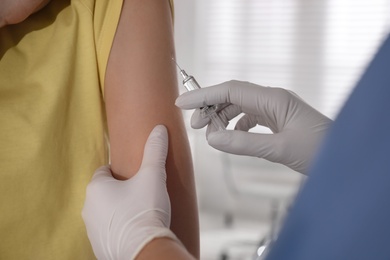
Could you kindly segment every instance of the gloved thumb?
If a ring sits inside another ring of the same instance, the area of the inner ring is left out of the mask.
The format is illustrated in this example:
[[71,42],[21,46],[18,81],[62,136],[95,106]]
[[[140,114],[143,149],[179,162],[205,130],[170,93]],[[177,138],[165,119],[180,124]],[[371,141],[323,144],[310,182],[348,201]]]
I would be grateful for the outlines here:
[[95,172],[92,178],[91,183],[98,182],[112,181],[112,175],[110,165],[105,165],[100,167],[99,167]]
[[141,168],[148,167],[156,167],[160,169],[165,167],[168,150],[168,135],[166,127],[162,125],[156,125],[151,132],[146,142],[144,149],[143,159],[142,161]]
[[209,133],[208,138],[208,144],[218,150],[229,153],[239,155],[244,155],[262,158],[266,159],[270,161],[276,162],[278,158],[278,151],[274,148],[278,147],[276,144],[277,134],[265,134],[251,133],[243,131],[235,130],[228,130],[224,131],[217,131]]

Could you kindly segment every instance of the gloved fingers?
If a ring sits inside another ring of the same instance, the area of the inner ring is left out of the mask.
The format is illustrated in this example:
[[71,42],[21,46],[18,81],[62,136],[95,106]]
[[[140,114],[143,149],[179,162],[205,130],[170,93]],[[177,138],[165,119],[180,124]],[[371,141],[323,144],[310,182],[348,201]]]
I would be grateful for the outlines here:
[[199,89],[184,93],[177,98],[175,102],[175,105],[182,109],[186,109],[186,110],[199,108],[202,107],[209,105],[213,105],[222,103],[226,103],[228,102],[224,102],[225,98],[223,98],[223,93],[222,95],[218,92],[222,90],[218,89],[220,88],[208,87],[206,88]]
[[110,165],[105,165],[100,167],[96,170],[95,171],[93,176],[91,182],[95,182],[97,181],[99,182],[103,180],[111,180],[112,178],[112,174]]
[[[219,112],[219,117],[221,118],[225,125],[226,126],[228,125],[230,120],[241,114],[241,112],[242,112],[240,107],[236,105],[230,104],[231,105],[227,106]],[[213,132],[218,131],[220,131],[220,129],[217,125],[216,127],[212,122],[209,122],[206,132],[206,140],[208,139],[208,135]]]
[[226,107],[219,112],[220,117],[224,120],[229,121],[236,117],[242,113],[241,107],[237,105],[231,104],[230,105]]
[[301,106],[307,106],[296,94],[288,90],[280,88],[263,87],[252,83],[239,81],[229,81],[221,84],[185,93],[180,96],[176,100],[176,105],[183,109],[191,109],[207,105],[222,104],[228,103],[236,105],[240,107],[243,113],[261,116],[269,122],[274,122],[275,129],[282,129],[285,125],[295,114]]
[[199,107],[203,107],[207,105],[212,105],[219,104],[230,103],[242,106],[241,97],[248,91],[247,85],[255,85],[247,82],[233,81],[229,81],[223,83],[208,87],[184,93],[176,99],[175,105],[183,109],[194,109]]
[[157,169],[165,169],[166,159],[168,151],[168,135],[166,127],[162,125],[156,125],[151,132],[146,142],[141,167],[142,168],[151,166]]
[[234,128],[234,130],[238,130],[248,132],[249,130],[257,125],[257,122],[255,118],[256,117],[246,114],[240,118],[237,122]]
[[206,140],[208,140],[208,138],[209,134],[216,131],[220,131],[220,129],[218,128],[219,127],[215,125],[211,122],[213,121],[210,121],[206,129]]
[[195,129],[200,129],[206,126],[210,121],[211,120],[207,117],[204,117],[202,114],[200,109],[198,107],[194,112],[191,117],[191,127]]
[[[165,217],[160,218],[156,216],[153,218],[159,223],[161,219],[165,219],[164,226],[169,225],[170,221],[170,202],[166,184],[166,159],[168,151],[168,133],[166,127],[162,125],[158,125],[151,132],[148,139],[145,144],[143,160],[139,171],[135,177],[135,183],[134,194],[142,196],[142,205],[138,208],[143,210],[143,218],[152,210],[153,210],[152,214],[158,214],[158,212],[164,212]],[[160,224],[156,223],[157,227]]]
[[175,104],[182,109],[192,109],[209,105],[229,103],[237,105],[241,107],[243,112],[252,114],[272,112],[268,110],[273,110],[275,105],[277,105],[284,102],[277,100],[282,96],[277,93],[280,89],[264,87],[252,83],[233,80],[227,82],[197,90],[186,92],[177,98]]
[[[88,238],[93,239],[99,237],[101,233],[107,230],[102,230],[96,227],[96,222],[104,220],[109,217],[107,214],[114,202],[118,201],[122,196],[122,189],[118,189],[118,185],[122,182],[115,179],[112,175],[109,164],[105,166],[102,166],[97,169],[88,185],[87,184],[86,195],[84,205],[81,214],[83,219],[87,226]],[[109,192],[112,189],[117,191],[117,193]],[[104,211],[100,211],[101,208],[107,209]],[[104,250],[99,253],[103,256]]]
[[[231,104],[226,106],[224,104],[222,109],[217,112],[219,116],[225,124],[226,125],[228,125],[229,121],[234,118],[242,112],[240,107],[236,105]],[[210,123],[210,119],[207,117],[203,116],[200,109],[196,109],[193,114],[191,118],[191,127],[195,129],[199,129],[204,127]]]
[[116,185],[117,182],[121,182],[119,180],[115,179],[112,175],[111,169],[109,165],[99,167],[97,170],[96,169],[93,176],[91,180],[87,186],[86,192],[88,197],[89,194],[99,194],[101,191],[106,189],[113,185]]
[[241,131],[233,130],[228,130],[224,131],[217,131],[210,133],[208,137],[208,144],[218,150],[232,154],[252,156],[266,159],[273,162],[279,162],[281,155],[280,147],[277,134],[266,134],[250,133]]
[[280,128],[279,130],[277,124],[274,120],[270,120],[266,117],[246,114],[240,118],[237,122],[234,129],[237,130],[244,131],[248,131],[252,128],[257,127],[255,126],[260,125],[268,128],[274,133],[280,133]]

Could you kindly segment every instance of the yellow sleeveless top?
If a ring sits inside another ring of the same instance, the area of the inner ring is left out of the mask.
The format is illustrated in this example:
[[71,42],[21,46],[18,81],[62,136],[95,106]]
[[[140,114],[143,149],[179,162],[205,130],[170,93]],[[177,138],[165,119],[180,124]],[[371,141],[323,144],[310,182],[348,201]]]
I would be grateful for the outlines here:
[[121,12],[123,0],[52,0],[46,7],[19,24],[0,28],[0,259],[39,259],[74,260],[95,259],[85,229],[81,216],[85,195],[85,189],[95,169],[108,163],[108,153],[107,130],[103,98],[103,84],[108,57]]

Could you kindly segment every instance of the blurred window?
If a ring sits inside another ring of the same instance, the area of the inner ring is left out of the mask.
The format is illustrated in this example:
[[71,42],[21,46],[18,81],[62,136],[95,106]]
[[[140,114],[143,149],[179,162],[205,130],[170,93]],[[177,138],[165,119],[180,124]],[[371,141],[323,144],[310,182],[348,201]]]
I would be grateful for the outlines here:
[[390,0],[329,0],[325,1],[299,0],[197,0],[195,4],[195,35],[193,45],[196,74],[204,85],[210,85],[233,79],[249,81],[262,85],[283,87],[295,91],[304,99],[323,113],[334,118],[348,95],[383,39],[389,33],[390,7]]

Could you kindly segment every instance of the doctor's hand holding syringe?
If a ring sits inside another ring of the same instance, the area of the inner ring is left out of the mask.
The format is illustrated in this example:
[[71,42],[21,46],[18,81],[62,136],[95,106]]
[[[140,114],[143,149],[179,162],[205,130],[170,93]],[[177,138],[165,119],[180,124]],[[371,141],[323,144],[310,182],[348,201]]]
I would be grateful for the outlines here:
[[[198,129],[207,126],[206,136],[209,144],[213,147],[224,152],[240,155],[252,156],[266,159],[272,162],[280,163],[300,173],[307,173],[313,155],[319,143],[332,121],[328,118],[310,106],[294,93],[288,90],[280,88],[263,87],[252,83],[232,80],[218,85],[205,88],[201,88],[193,76],[187,74],[173,59],[180,70],[184,86],[188,92],[177,98],[176,105],[183,109],[196,109],[192,117],[191,124],[193,128]],[[269,128],[274,134],[264,134],[248,133],[249,130],[258,125]],[[229,121],[242,114],[244,113],[235,126],[234,130],[226,130]]]
[[[273,162],[282,164],[298,172],[306,174],[308,170],[313,155],[332,121],[306,103],[293,92],[280,88],[263,87],[249,82],[231,81],[183,94],[176,99],[176,105],[183,109],[196,109],[191,120],[191,126],[196,129],[207,127],[206,135],[209,144],[216,149],[232,154],[252,156],[266,159]],[[209,118],[203,116],[198,107],[217,105],[225,107],[219,112],[219,116],[227,126],[230,120],[243,113],[245,115],[239,119],[233,130],[221,131],[211,124]],[[274,134],[251,133],[247,131],[257,125],[265,126],[270,129]]]

